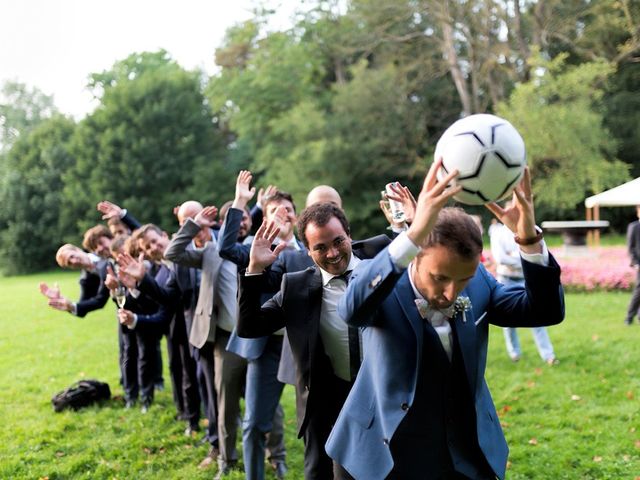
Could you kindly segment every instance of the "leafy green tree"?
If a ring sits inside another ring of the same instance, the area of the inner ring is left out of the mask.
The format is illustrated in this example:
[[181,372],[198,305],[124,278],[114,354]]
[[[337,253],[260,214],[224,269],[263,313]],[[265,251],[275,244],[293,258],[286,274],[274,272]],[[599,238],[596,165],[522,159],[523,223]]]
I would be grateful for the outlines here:
[[94,76],[94,85],[101,85],[101,104],[93,113],[80,123],[72,141],[73,152],[77,159],[76,165],[64,175],[66,207],[62,213],[63,221],[69,232],[75,235],[96,222],[95,204],[102,199],[108,199],[126,208],[143,221],[157,223],[167,229],[176,229],[171,213],[174,206],[189,198],[196,198],[206,203],[224,200],[233,193],[232,172],[227,172],[223,163],[216,131],[209,109],[201,92],[201,77],[199,72],[187,72],[169,58],[166,52],[135,54],[116,64],[111,71]]
[[604,61],[586,63],[573,67],[567,67],[564,62],[566,53],[551,61],[538,60],[533,69],[538,73],[530,82],[517,86],[508,102],[498,106],[497,113],[513,122],[526,141],[528,162],[533,174],[536,204],[540,206],[540,217],[554,218],[581,210],[580,205],[585,197],[614,186],[628,179],[628,165],[615,158],[616,142],[604,126],[601,102],[606,78],[612,73],[612,67]]
[[64,234],[59,215],[63,204],[62,191],[63,187],[62,174],[74,164],[74,159],[68,148],[68,142],[74,131],[75,125],[73,120],[57,115],[50,119],[44,120],[29,133],[20,136],[6,156],[6,175],[3,175],[0,185],[0,223],[5,225],[0,236],[0,264],[5,272],[11,274],[31,272],[55,266],[54,256]]
[[36,88],[30,88],[21,82],[8,81],[2,85],[0,92],[0,152],[7,151],[16,140],[44,120],[50,117],[57,112],[51,96],[46,95]]

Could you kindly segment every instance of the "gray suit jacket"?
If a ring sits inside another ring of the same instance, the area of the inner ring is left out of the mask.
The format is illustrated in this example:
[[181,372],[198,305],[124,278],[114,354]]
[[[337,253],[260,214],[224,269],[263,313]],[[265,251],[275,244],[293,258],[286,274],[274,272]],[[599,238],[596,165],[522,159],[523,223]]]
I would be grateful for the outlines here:
[[215,304],[216,293],[216,286],[221,264],[223,260],[218,253],[215,239],[209,242],[201,249],[186,249],[200,230],[200,226],[189,218],[172,239],[165,252],[165,258],[178,264],[189,267],[200,268],[202,272],[199,294],[189,338],[189,342],[197,348],[202,348],[207,341],[213,342],[215,337],[217,314],[217,308]]

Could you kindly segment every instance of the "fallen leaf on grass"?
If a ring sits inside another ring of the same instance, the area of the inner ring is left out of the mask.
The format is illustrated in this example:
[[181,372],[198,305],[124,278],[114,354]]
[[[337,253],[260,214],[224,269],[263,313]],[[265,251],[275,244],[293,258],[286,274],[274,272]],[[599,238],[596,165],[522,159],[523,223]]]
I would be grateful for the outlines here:
[[594,334],[592,337],[592,339],[594,342],[599,340],[599,338],[600,338],[598,334]]
[[537,439],[536,438],[532,438],[527,442],[531,445],[537,445],[538,443]]
[[151,455],[153,453],[151,449],[147,447],[144,447],[143,449],[144,453],[149,454],[147,455]]
[[600,456],[594,456],[593,459],[594,462],[601,462],[603,458]]
[[543,373],[543,369],[539,367],[535,368],[534,372],[536,376],[541,376]]
[[527,387],[530,388],[534,388],[536,386],[536,382],[531,380],[527,382]]
[[635,447],[639,449],[640,449],[640,440],[636,440],[635,443]]
[[507,461],[506,468],[506,469],[510,469],[512,465],[510,461]]
[[571,396],[571,400],[573,401],[577,401],[581,400],[581,397],[578,395],[574,394]]
[[61,451],[56,451],[55,454],[55,456],[59,458],[65,456],[65,452]]
[[504,405],[500,410],[500,414],[505,414],[509,412],[512,408],[510,405]]
[[630,400],[632,400],[634,399],[634,395],[633,391],[627,391],[626,393],[626,397]]
[[49,477],[47,476],[43,477],[39,477],[39,480],[49,480]]
[[631,458],[631,456],[627,454],[624,454],[626,455],[622,455],[624,456],[622,457],[625,462],[629,462]]

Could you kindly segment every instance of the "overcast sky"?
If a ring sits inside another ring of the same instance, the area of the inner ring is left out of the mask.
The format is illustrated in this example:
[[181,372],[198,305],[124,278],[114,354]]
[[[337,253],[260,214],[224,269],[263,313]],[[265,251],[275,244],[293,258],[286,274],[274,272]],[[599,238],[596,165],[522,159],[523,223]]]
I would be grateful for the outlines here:
[[[252,0],[111,0],[98,2],[94,0],[0,0],[0,83],[9,80],[16,80],[54,96],[54,102],[61,111],[80,119],[93,108],[90,95],[85,88],[88,74],[108,69],[116,62],[135,52],[165,50],[181,65],[188,69],[200,67],[209,73],[215,72],[214,51],[221,42],[228,27],[252,17]],[[273,0],[268,3],[277,7],[275,27],[284,28],[290,26],[293,12],[304,0]]]

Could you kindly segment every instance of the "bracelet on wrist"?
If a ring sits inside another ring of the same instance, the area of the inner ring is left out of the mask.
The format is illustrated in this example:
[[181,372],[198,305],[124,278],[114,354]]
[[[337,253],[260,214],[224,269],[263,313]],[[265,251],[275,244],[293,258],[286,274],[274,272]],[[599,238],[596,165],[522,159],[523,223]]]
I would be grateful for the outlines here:
[[521,238],[516,234],[514,237],[514,241],[519,245],[524,246],[531,245],[537,243],[541,241],[543,237],[543,231],[540,227],[536,226],[536,235],[532,237]]

